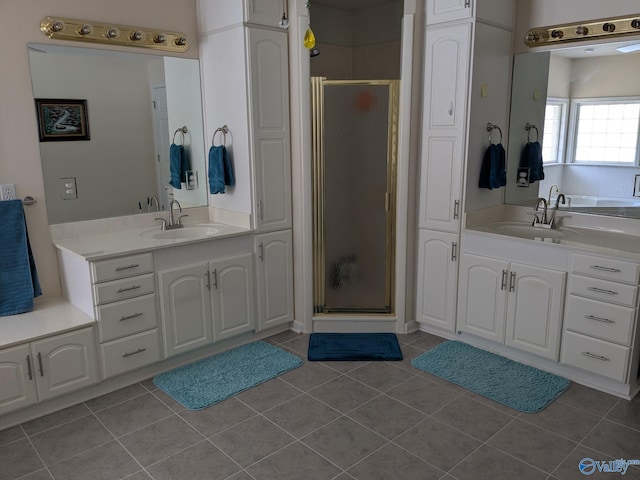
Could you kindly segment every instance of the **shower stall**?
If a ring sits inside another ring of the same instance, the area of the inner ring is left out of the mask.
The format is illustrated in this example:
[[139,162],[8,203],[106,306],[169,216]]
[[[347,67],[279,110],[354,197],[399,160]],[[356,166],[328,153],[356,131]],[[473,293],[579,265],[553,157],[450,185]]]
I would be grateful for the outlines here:
[[396,171],[399,80],[329,80],[319,77],[312,77],[313,200],[314,310],[315,314],[394,314],[394,278]]

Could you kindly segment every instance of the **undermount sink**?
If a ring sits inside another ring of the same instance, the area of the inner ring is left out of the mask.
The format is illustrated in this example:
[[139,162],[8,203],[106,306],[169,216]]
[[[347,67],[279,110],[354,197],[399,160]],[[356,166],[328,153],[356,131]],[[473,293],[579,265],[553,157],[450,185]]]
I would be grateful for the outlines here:
[[537,227],[527,222],[514,222],[496,222],[486,225],[483,229],[490,232],[522,238],[541,240],[548,241],[560,240],[565,238],[569,235],[581,235],[577,231],[563,227],[555,228],[551,228]]
[[179,239],[192,239],[209,237],[215,235],[224,229],[224,225],[214,224],[197,224],[193,225],[186,225],[182,228],[168,230],[152,229],[144,232],[140,235],[147,238],[172,240]]

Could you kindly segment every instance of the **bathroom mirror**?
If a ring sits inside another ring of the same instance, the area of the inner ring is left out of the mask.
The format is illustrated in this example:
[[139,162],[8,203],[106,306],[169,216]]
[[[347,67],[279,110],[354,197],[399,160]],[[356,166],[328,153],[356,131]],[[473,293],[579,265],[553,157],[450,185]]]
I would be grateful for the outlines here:
[[[638,163],[640,144],[637,120],[623,119],[620,124],[636,129],[630,137],[636,145],[632,161],[616,162],[610,149],[589,161],[573,162],[576,145],[576,115],[578,104],[586,99],[603,103],[622,101],[629,103],[640,101],[640,40],[558,49],[550,51],[515,55],[514,60],[508,154],[508,183],[505,194],[505,203],[532,207],[538,197],[550,199],[553,206],[557,195],[554,185],[571,200],[559,208],[595,214],[640,218],[640,197],[633,195],[640,195],[640,167]],[[545,180],[523,186],[517,184],[520,155],[528,139],[535,141],[538,136],[543,148]],[[596,127],[589,136],[606,138],[607,146],[613,142],[614,137]],[[637,44],[636,52],[622,53],[618,48]],[[558,163],[546,163],[556,157]],[[527,123],[536,127],[526,130]]]
[[[179,201],[183,208],[207,205],[205,169],[205,143],[202,116],[199,64],[197,60],[155,55],[53,45],[29,44],[28,48],[34,99],[85,100],[86,104],[89,140],[39,142],[49,224],[54,224],[113,217],[167,209],[172,198]],[[182,144],[189,164],[190,184],[181,183],[181,190],[169,186],[170,174],[169,153],[171,143]]]

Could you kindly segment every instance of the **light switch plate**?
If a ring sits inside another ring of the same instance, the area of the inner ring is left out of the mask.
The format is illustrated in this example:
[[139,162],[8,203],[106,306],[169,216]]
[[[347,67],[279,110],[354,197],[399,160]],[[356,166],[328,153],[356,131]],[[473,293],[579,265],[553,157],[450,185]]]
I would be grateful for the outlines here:
[[77,190],[76,177],[64,177],[59,179],[60,195],[63,200],[78,199]]

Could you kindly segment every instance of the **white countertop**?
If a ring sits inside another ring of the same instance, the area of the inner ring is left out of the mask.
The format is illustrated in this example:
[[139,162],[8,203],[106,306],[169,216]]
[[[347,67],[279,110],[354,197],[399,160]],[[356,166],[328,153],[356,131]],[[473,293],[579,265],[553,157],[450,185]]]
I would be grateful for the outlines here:
[[0,317],[0,349],[37,340],[54,334],[58,334],[94,325],[95,320],[85,314],[62,297],[36,299],[34,310],[22,314]]
[[[58,248],[80,256],[89,261],[99,260],[121,255],[146,252],[180,245],[184,245],[251,233],[253,229],[223,224],[215,224],[221,227],[219,231],[210,235],[188,238],[166,239],[153,238],[150,234],[160,231],[159,225],[151,228],[134,229],[87,235],[76,237],[54,239],[54,245]],[[187,229],[190,224],[184,224]]]

